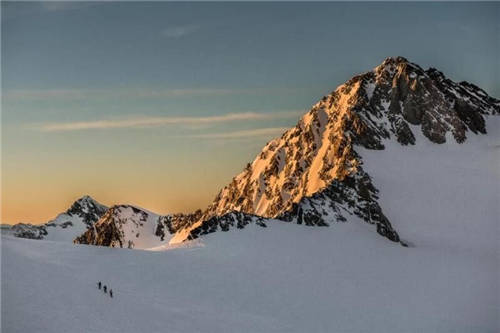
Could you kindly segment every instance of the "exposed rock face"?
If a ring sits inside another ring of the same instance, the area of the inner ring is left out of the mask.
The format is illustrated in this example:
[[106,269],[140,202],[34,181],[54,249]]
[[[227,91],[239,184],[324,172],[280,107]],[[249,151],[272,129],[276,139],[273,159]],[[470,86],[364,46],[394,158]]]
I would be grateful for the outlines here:
[[451,137],[459,143],[465,142],[468,133],[486,133],[484,115],[500,114],[500,101],[489,96],[481,89],[467,82],[455,83],[433,68],[425,70],[401,57],[389,58],[371,71],[354,77],[318,102],[301,119],[297,125],[267,144],[256,158],[222,190],[197,222],[179,231],[173,241],[177,242],[197,237],[204,232],[216,230],[216,224],[224,231],[227,225],[237,225],[246,215],[280,219],[308,225],[326,226],[333,222],[346,220],[345,214],[355,214],[370,224],[376,224],[378,233],[394,241],[399,241],[399,237],[384,214],[378,202],[377,190],[372,183],[371,178],[362,168],[363,162],[355,147],[379,150],[384,149],[384,140],[394,140],[403,145],[415,144],[415,131],[419,131],[432,142],[441,144]]
[[42,225],[36,225],[21,223],[12,226],[11,232],[14,236],[22,238],[39,239],[44,239],[51,235],[54,240],[64,239],[68,238],[71,239],[80,234],[94,223],[109,209],[88,196],[84,196],[74,202],[70,208],[65,212],[60,214],[54,219]]
[[89,227],[105,214],[108,209],[109,208],[99,203],[88,196],[85,196],[80,199],[74,202],[72,206],[65,213],[70,216],[77,216],[81,217],[83,222]]
[[145,249],[160,246],[168,243],[172,235],[180,228],[196,221],[201,217],[201,210],[190,215],[180,214],[161,216],[134,206],[126,205],[117,205],[110,208],[103,217],[84,233],[75,239],[74,243],[114,247],[136,248]]
[[163,224],[165,229],[167,229],[170,234],[174,234],[176,232],[180,229],[187,226],[191,225],[197,221],[202,217],[202,210],[198,210],[191,214],[175,214],[164,216],[159,220],[158,226],[161,228],[160,225]]
[[381,208],[377,201],[378,197],[377,195],[378,191],[372,184],[370,176],[360,168],[359,172],[352,175],[348,175],[341,181],[337,180],[333,180],[330,185],[308,197],[303,197],[299,203],[292,204],[292,208],[277,217],[280,220],[313,226],[329,226],[331,222],[342,222],[346,221],[344,214],[347,212],[354,214],[371,224],[376,224],[378,233],[394,241],[399,242],[399,236],[383,213]]
[[[119,225],[127,222],[126,220],[122,219],[118,216],[120,206],[112,206],[103,217],[83,234],[74,240],[75,243],[117,247],[123,247],[125,242],[124,234]],[[140,221],[143,221],[143,217],[140,217]]]
[[255,223],[262,227],[267,227],[266,223],[264,218],[259,216],[251,215],[240,212],[233,212],[220,216],[214,216],[205,221],[198,226],[190,230],[189,234],[187,237],[188,240],[192,240],[197,238],[200,236],[208,234],[219,230],[224,231],[229,231],[233,227],[240,229],[251,223]]

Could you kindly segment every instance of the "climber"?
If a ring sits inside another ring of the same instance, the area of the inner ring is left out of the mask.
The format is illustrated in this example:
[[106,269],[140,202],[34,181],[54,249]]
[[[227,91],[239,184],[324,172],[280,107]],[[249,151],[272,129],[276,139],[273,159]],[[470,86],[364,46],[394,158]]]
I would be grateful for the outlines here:
[[101,287],[101,281],[99,281],[98,284],[98,288],[100,291]]
[[105,284],[103,287],[104,293],[107,293],[107,287]]
[[109,292],[111,298],[113,298],[113,292],[111,288]]

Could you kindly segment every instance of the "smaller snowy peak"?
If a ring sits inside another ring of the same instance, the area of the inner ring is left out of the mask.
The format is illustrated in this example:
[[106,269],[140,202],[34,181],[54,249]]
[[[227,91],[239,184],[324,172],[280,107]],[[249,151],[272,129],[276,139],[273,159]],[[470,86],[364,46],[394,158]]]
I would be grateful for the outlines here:
[[75,237],[81,234],[95,223],[109,209],[89,196],[86,195],[74,202],[69,209],[52,220],[44,224],[39,225],[35,225],[27,223],[20,223],[12,226],[10,233],[15,236],[20,238],[41,239],[57,241],[67,241],[71,242]]

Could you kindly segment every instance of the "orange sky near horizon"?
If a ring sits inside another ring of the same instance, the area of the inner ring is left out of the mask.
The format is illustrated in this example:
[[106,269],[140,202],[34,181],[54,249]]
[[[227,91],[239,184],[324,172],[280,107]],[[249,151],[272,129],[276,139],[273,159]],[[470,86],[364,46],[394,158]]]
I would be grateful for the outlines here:
[[[236,140],[203,140],[197,144],[203,148],[195,154],[191,151],[185,152],[181,146],[178,152],[171,160],[168,156],[155,153],[141,157],[141,162],[137,163],[136,156],[118,153],[106,158],[97,153],[91,160],[83,156],[65,154],[67,168],[58,167],[64,161],[53,158],[46,160],[36,154],[30,155],[30,159],[21,161],[2,161],[2,171],[1,222],[12,224],[23,222],[38,224],[47,222],[69,208],[73,202],[84,195],[88,195],[104,205],[127,204],[135,205],[159,214],[190,212],[199,208],[204,209],[215,197],[220,189],[229,183],[232,177],[242,171],[246,163],[251,161],[266,142],[274,136],[268,134],[257,138]],[[228,159],[228,149],[235,150],[234,145],[239,146],[238,153],[232,153]]]

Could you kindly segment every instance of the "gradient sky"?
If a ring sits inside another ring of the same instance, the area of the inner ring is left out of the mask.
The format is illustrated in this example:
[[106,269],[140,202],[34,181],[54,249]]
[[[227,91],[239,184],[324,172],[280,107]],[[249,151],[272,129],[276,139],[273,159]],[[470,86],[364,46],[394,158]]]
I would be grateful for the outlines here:
[[324,95],[354,75],[372,69],[386,57],[401,55],[425,68],[434,66],[456,81],[467,80],[480,86],[493,96],[500,97],[499,67],[500,3],[97,3],[25,3],[2,2],[2,39],[1,43],[2,87],[2,222],[44,222],[64,210],[78,197],[88,194],[104,204],[131,203],[160,213],[185,212],[206,206],[221,188],[251,160],[265,143],[296,123],[299,116]]

